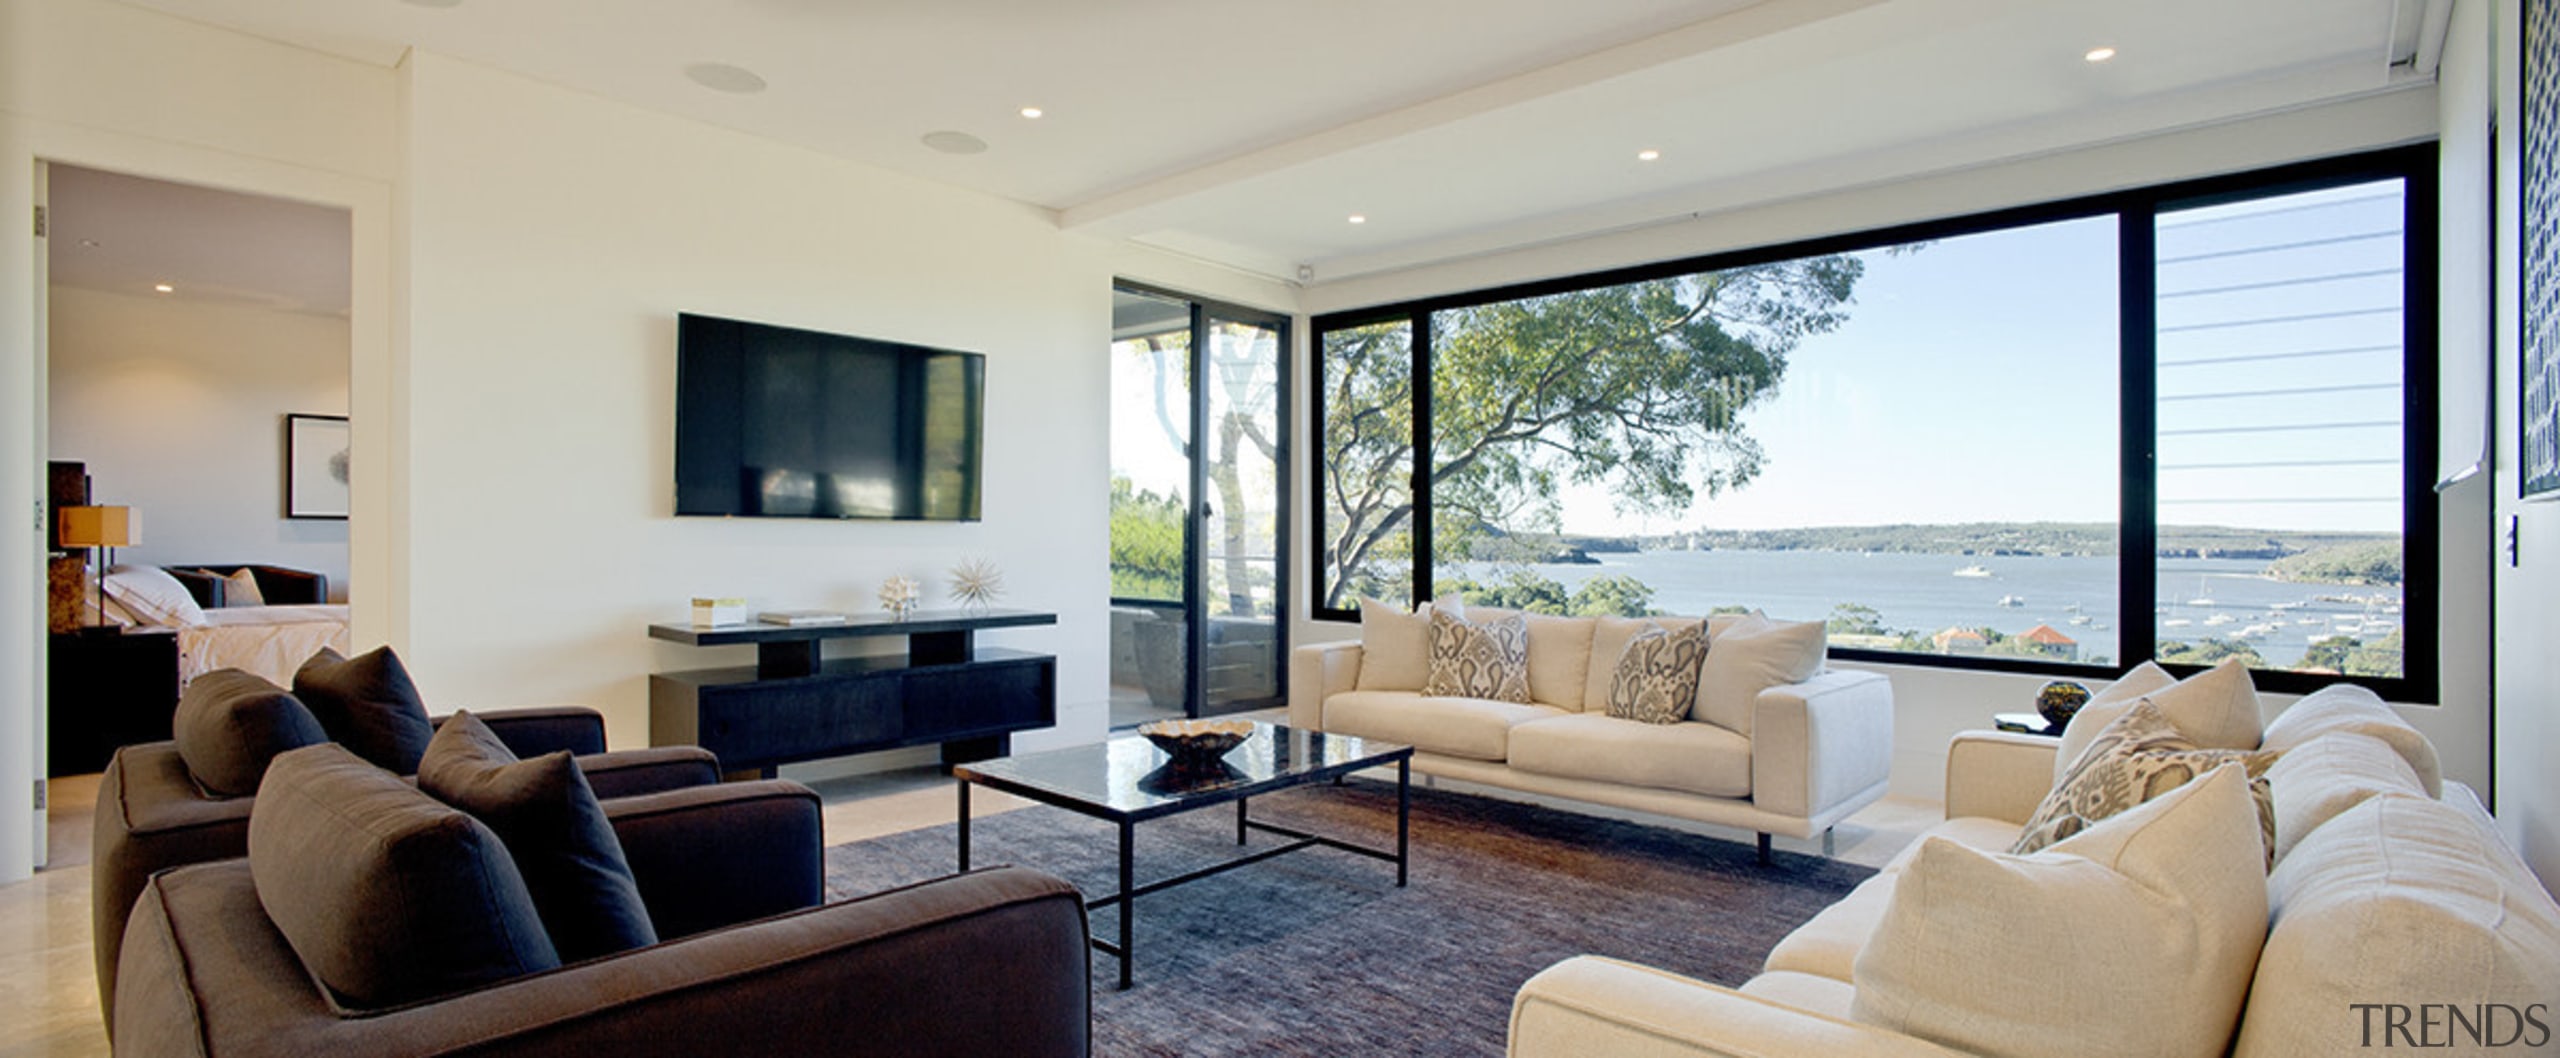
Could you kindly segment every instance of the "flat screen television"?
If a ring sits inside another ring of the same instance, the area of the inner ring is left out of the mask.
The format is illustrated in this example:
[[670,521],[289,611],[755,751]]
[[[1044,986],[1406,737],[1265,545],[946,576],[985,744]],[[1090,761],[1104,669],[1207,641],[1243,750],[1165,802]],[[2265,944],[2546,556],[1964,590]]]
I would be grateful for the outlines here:
[[980,520],[983,360],[980,354],[681,313],[677,332],[676,515],[967,521]]

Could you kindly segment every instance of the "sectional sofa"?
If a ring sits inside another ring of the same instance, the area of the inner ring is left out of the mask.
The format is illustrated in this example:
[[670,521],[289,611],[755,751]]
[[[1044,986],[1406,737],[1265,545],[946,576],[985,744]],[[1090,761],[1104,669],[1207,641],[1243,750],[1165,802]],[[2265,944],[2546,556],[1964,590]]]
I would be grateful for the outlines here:
[[[2094,702],[2059,739],[1991,732],[1963,733],[1949,749],[1946,819],[1875,876],[1780,942],[1759,975],[1735,990],[1604,957],[1575,957],[1536,975],[1517,993],[1508,1044],[1514,1058],[1574,1055],[2106,1055],[2227,1053],[2237,1058],[2302,1058],[2404,1048],[2487,1054],[2554,1054],[2560,1039],[2560,908],[2504,842],[2470,790],[2440,778],[2434,748],[2368,691],[2342,684],[2302,699],[2259,729],[2252,695],[2205,744],[2275,753],[2264,773],[2274,843],[2266,846],[2237,762],[2180,785],[2039,853],[2005,855],[2107,712]],[[2243,845],[2216,863],[2201,858],[2203,839],[2177,821],[2203,812],[2210,793],[2223,795],[2224,833]],[[2117,683],[2123,697],[2163,698],[2166,675],[2140,669]]]
[[[1822,625],[1773,622],[1761,615],[1719,615],[1707,621],[1708,645],[1692,709],[1676,723],[1648,723],[1608,715],[1611,681],[1630,643],[1650,627],[1674,631],[1700,622],[1692,617],[1571,617],[1521,613],[1526,625],[1526,702],[1423,693],[1431,669],[1429,611],[1409,615],[1373,602],[1364,604],[1362,639],[1297,647],[1290,658],[1289,723],[1294,727],[1382,739],[1416,746],[1412,768],[1426,775],[1757,832],[1764,859],[1771,835],[1828,838],[1831,826],[1884,794],[1892,743],[1893,705],[1890,683],[1880,674],[1825,669]],[[1506,619],[1516,612],[1442,602],[1478,624]]]

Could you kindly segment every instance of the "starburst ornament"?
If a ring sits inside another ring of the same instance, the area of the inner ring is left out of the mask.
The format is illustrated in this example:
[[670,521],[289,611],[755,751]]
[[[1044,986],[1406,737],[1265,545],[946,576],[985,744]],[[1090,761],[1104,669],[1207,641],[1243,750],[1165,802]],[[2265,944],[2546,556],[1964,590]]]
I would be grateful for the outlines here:
[[951,597],[965,606],[977,610],[984,610],[1003,594],[1003,579],[1000,569],[992,562],[985,559],[970,559],[961,563],[951,571]]
[[920,596],[920,587],[915,580],[902,576],[894,576],[887,579],[881,587],[879,597],[884,608],[893,614],[897,620],[905,620],[914,609]]

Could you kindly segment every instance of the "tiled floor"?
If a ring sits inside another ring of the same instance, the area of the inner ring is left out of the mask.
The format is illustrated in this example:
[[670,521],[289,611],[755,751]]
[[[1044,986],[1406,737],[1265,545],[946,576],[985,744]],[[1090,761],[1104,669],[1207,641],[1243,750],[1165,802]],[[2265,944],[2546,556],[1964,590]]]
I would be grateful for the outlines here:
[[[50,866],[29,881],[0,887],[0,1012],[0,1058],[107,1056],[108,1046],[99,1024],[89,939],[89,825],[95,801],[96,776],[56,780],[50,785]],[[929,767],[813,783],[824,799],[825,840],[832,845],[949,822],[958,807],[951,780]],[[1878,867],[1940,817],[1936,803],[1889,799],[1857,814],[1837,828],[1835,855],[1845,860]],[[988,790],[973,794],[973,816],[983,817],[1024,807],[1030,803]],[[1819,841],[1778,840],[1778,848],[1819,852]],[[1700,832],[1741,841],[1749,834],[1698,826]]]

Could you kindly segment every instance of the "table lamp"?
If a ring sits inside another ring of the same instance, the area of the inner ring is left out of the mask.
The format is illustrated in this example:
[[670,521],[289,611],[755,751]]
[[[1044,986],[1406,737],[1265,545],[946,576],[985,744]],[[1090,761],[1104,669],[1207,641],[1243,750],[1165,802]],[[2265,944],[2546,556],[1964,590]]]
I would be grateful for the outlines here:
[[98,624],[82,629],[89,633],[121,632],[117,626],[106,620],[103,608],[103,582],[113,558],[113,548],[138,544],[138,518],[127,506],[73,506],[59,508],[60,544],[66,548],[105,549],[104,561],[96,564]]

